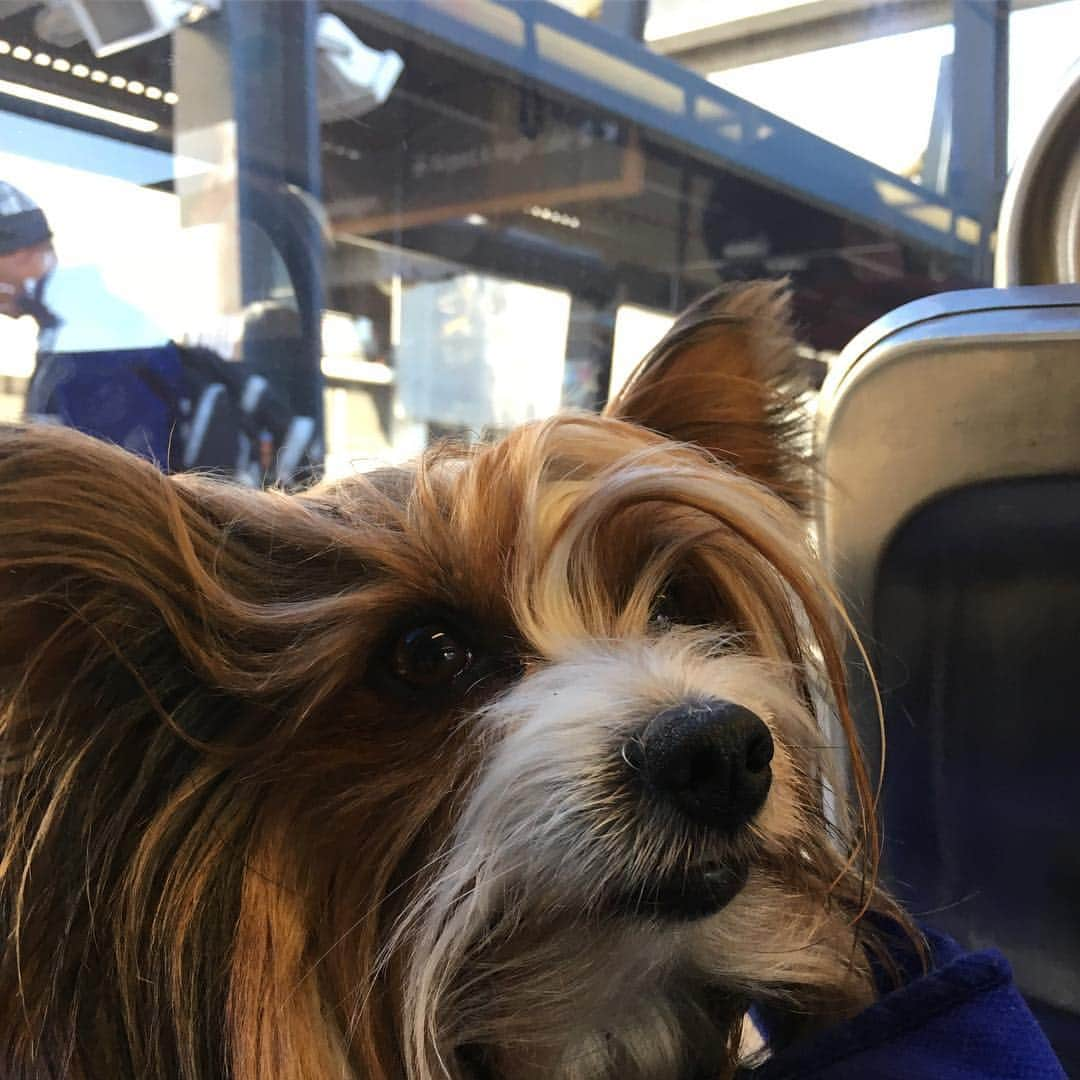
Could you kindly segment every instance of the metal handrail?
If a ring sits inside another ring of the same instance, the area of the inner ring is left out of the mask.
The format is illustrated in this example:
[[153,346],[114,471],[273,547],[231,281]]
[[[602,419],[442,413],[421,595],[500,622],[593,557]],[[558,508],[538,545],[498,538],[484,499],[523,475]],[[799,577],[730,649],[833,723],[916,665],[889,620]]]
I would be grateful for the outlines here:
[[1005,192],[999,219],[994,281],[998,287],[1080,282],[1080,64],[1072,70],[1067,89],[1038,132],[1025,155],[1012,171]]

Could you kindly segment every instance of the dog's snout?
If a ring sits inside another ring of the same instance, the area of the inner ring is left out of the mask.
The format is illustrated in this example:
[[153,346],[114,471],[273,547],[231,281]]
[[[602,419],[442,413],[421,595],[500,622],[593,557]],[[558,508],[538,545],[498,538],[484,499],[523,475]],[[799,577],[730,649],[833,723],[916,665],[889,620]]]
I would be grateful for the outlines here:
[[761,809],[770,788],[773,741],[767,725],[753,711],[732,702],[714,700],[684,704],[661,712],[648,725],[634,747],[634,757],[648,787],[686,817],[703,825],[730,831],[746,823]]

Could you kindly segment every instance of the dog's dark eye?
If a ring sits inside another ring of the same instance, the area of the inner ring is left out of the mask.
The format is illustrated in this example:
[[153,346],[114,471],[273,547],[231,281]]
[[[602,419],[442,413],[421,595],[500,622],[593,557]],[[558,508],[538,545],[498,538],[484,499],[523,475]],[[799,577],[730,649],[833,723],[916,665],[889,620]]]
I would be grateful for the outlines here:
[[406,630],[398,639],[393,650],[392,665],[395,675],[408,684],[421,689],[434,689],[451,684],[472,665],[473,653],[454,628],[444,623],[432,622]]
[[670,589],[666,589],[658,594],[654,601],[650,617],[650,626],[654,629],[662,631],[676,624],[684,623],[686,620],[685,613],[674,591]]
[[706,577],[680,577],[669,582],[654,598],[650,616],[649,625],[652,630],[663,632],[674,626],[699,627],[731,624],[729,606]]

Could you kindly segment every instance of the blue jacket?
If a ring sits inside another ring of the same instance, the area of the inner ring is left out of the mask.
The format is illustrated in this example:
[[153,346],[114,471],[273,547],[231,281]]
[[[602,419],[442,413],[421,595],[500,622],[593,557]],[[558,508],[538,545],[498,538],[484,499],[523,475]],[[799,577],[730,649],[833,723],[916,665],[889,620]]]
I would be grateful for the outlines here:
[[932,932],[926,932],[933,958],[932,971],[889,993],[854,1019],[777,1054],[756,1069],[741,1070],[739,1080],[1004,1080],[1068,1080],[1038,1024],[1013,983],[1010,965],[996,949],[965,954],[954,941]]

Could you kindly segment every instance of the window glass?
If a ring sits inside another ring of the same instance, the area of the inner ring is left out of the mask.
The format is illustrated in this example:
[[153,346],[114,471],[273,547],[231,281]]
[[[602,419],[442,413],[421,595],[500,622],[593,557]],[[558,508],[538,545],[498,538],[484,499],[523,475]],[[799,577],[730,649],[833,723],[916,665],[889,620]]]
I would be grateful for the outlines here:
[[[696,0],[653,0],[649,7],[644,36],[650,41],[720,25],[732,25],[748,18],[782,12],[812,3],[815,0],[728,0],[721,6],[704,4]],[[733,28],[733,35],[738,37],[739,30],[737,24]]]
[[1080,0],[1062,0],[1058,3],[1016,10],[1010,14],[1009,45],[1008,150],[1010,166],[1030,143],[1041,124],[1065,91],[1071,77],[1075,78],[1080,70]]
[[903,34],[892,35],[709,73],[708,80],[789,120],[811,132],[899,175],[918,179],[931,130],[942,60],[953,52],[953,26],[943,25]]
[[47,415],[148,454],[167,468],[214,468],[245,483],[293,485],[412,455],[438,437],[483,438],[565,407],[597,409],[684,306],[720,283],[767,275],[791,280],[803,355],[822,364],[876,317],[917,296],[990,283],[996,216],[1006,168],[1052,106],[1080,52],[1080,0],[1020,5],[992,40],[967,3],[932,11],[805,0],[608,0],[531,4],[484,0],[329,0],[325,3],[101,4],[87,21],[68,1],[0,0],[0,184],[41,212],[50,233],[44,246],[0,256],[0,416]]
[[609,396],[617,393],[642,358],[656,345],[671,326],[674,320],[671,315],[662,311],[651,310],[632,305],[621,305],[616,314],[612,354],[612,361],[608,388]]

